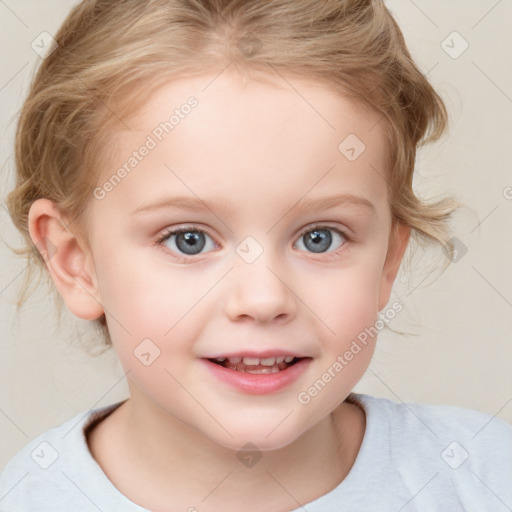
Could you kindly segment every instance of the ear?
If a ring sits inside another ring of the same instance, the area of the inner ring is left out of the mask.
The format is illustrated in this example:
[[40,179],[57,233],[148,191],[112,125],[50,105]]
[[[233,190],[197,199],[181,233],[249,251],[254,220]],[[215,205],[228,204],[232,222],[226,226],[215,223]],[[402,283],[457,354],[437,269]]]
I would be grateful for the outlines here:
[[31,238],[37,249],[44,258],[46,265],[52,279],[69,310],[79,318],[92,320],[101,316],[104,311],[99,299],[98,288],[91,255],[88,249],[81,247],[78,239],[67,226],[67,220],[52,201],[45,199],[38,199],[31,206],[28,217],[28,227]]
[[391,230],[388,246],[388,251],[382,272],[379,291],[379,299],[378,308],[380,312],[388,303],[391,293],[392,287],[400,266],[401,262],[409,241],[411,232],[411,228],[400,223],[393,223]]

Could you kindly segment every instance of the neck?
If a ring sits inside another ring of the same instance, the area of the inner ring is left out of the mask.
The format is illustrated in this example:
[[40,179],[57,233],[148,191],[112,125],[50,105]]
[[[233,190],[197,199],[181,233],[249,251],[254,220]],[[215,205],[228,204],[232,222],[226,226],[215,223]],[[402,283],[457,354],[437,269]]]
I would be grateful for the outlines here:
[[137,504],[156,511],[176,509],[206,512],[218,510],[244,510],[254,512],[273,510],[293,510],[329,492],[345,478],[354,463],[364,435],[365,425],[364,412],[357,406],[345,401],[332,413],[287,446],[276,450],[243,454],[222,446],[188,426],[168,416],[165,412],[146,401],[139,403],[134,395],[110,416],[110,433],[104,432],[105,442],[97,441],[95,457],[109,478],[120,491]]

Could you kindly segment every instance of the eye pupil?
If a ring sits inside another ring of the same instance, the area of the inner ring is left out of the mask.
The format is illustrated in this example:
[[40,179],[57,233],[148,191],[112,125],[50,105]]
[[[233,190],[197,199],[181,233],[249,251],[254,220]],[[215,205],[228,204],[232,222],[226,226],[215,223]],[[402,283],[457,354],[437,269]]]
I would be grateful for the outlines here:
[[197,237],[195,233],[194,234],[190,233],[186,233],[185,235],[184,233],[184,238],[188,245],[193,245],[197,239]]
[[318,231],[314,231],[316,232],[312,232],[312,241],[315,243],[320,243],[322,240],[323,239],[321,235]]

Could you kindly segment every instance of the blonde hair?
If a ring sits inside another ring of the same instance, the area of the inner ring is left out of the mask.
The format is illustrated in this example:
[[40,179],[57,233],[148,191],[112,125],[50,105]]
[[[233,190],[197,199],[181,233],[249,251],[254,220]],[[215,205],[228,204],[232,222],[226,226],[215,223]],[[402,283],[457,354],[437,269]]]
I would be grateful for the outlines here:
[[[246,77],[251,71],[284,72],[314,79],[378,113],[388,138],[388,181],[393,222],[410,226],[417,241],[442,243],[450,256],[453,250],[448,237],[447,221],[459,203],[448,197],[429,205],[415,196],[412,185],[417,146],[439,139],[447,126],[447,112],[442,100],[412,60],[399,27],[381,0],[174,0],[85,0],[73,9],[55,37],[58,46],[52,54],[42,61],[21,111],[15,139],[16,188],[8,195],[7,205],[14,223],[25,239],[25,246],[14,251],[29,258],[29,267],[17,306],[23,305],[34,272],[44,269],[44,260],[30,239],[27,222],[30,205],[40,197],[52,200],[86,241],[87,212],[101,167],[100,160],[108,150],[103,143],[109,128],[142,104],[156,87],[174,77],[197,74],[209,70],[219,72],[230,64]],[[111,342],[103,315],[95,321],[108,346]],[[59,311],[62,305],[60,296],[53,288]]]

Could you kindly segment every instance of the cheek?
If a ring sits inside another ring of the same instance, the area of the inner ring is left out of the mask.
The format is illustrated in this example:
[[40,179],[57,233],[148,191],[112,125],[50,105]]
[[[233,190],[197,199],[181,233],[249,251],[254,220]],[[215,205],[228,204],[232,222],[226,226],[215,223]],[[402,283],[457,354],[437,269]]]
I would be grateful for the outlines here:
[[187,278],[179,273],[168,268],[156,269],[154,262],[149,264],[142,251],[125,251],[119,250],[115,256],[106,257],[99,263],[98,282],[102,304],[109,314],[117,320],[128,332],[149,337],[151,335],[161,337],[173,324],[179,316],[184,314],[194,298],[194,288],[185,282]]
[[324,281],[324,293],[319,293],[317,289],[311,300],[315,302],[315,312],[321,320],[322,328],[318,335],[325,357],[316,376],[324,382],[328,382],[323,404],[319,403],[326,415],[332,410],[342,397],[346,396],[357,384],[368,367],[374,352],[376,337],[375,325],[378,318],[378,305],[379,273],[376,265],[374,269],[366,266],[360,268],[352,267],[339,272]]
[[162,265],[161,269],[154,261],[150,266],[144,258],[133,257],[136,251],[130,251],[130,259],[119,250],[119,256],[109,258],[106,264],[97,266],[102,270],[98,277],[102,305],[106,311],[107,323],[114,347],[125,368],[131,368],[135,361],[134,354],[146,347],[151,352],[158,353],[158,358],[151,367],[168,364],[172,356],[176,356],[192,350],[190,340],[197,338],[202,326],[206,323],[208,314],[208,300],[200,300],[213,285],[218,276],[194,275],[181,269]]
[[311,308],[337,336],[345,337],[356,334],[360,330],[375,322],[378,312],[378,298],[380,274],[377,264],[370,266],[366,265],[354,266],[325,275],[322,279],[322,286],[317,280],[317,286],[305,297],[309,297],[307,303],[311,302]]

